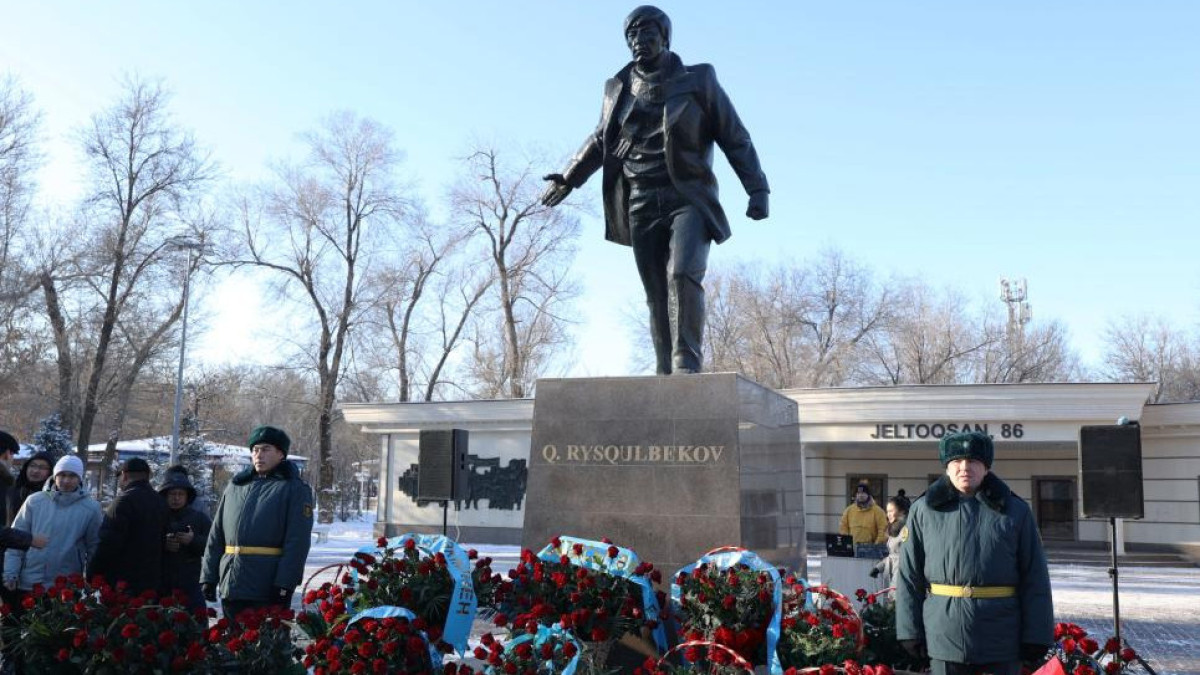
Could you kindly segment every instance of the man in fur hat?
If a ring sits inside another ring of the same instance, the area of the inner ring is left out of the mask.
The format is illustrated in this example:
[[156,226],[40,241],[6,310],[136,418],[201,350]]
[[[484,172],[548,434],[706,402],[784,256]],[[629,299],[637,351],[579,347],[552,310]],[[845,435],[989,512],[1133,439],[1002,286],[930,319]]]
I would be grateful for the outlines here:
[[248,440],[253,465],[233,476],[220,499],[207,541],[201,571],[202,593],[210,603],[220,596],[224,615],[232,620],[244,609],[269,605],[290,606],[294,590],[302,581],[304,566],[311,543],[313,520],[313,492],[302,479],[298,469],[287,457],[291,442],[284,430],[271,426],[260,426],[253,430]]
[[929,656],[933,675],[965,675],[969,674],[1018,675],[1022,661],[1043,658],[1053,643],[1053,610],[1048,565],[1030,507],[991,471],[994,455],[993,439],[981,432],[949,434],[941,439],[938,451],[946,472],[913,505],[901,537],[899,576],[896,583],[897,637],[913,657]]

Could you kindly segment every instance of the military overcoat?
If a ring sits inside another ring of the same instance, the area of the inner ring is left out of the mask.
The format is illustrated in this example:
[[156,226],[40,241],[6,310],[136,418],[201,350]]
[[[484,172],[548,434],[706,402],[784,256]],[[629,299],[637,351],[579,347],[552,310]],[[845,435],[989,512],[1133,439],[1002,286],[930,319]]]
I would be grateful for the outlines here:
[[[986,664],[1020,660],[1021,644],[1053,645],[1053,609],[1047,562],[1030,507],[1001,480],[989,472],[974,497],[963,497],[944,475],[912,506],[907,522],[906,540],[901,547],[897,591],[897,636],[899,640],[925,639],[930,657],[949,662]],[[1014,596],[998,598],[952,597],[928,593],[929,584],[981,587],[1016,587]]]
[[201,574],[202,582],[216,584],[219,597],[228,600],[271,600],[273,588],[295,589],[302,581],[305,562],[310,548],[313,522],[313,494],[308,484],[301,479],[295,465],[286,459],[268,476],[258,476],[252,467],[241,471],[230,481],[219,502],[206,545]]

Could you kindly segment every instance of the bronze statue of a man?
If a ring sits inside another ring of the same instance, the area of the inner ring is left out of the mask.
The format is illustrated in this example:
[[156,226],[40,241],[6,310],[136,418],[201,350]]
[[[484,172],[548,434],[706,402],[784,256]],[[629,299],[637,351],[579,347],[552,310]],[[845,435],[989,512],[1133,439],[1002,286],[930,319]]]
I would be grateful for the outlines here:
[[625,37],[634,59],[606,83],[600,123],[561,174],[551,174],[542,201],[547,206],[557,205],[575,188],[580,187],[597,169],[601,169],[607,240],[633,247],[636,264],[646,292],[658,374],[700,372],[705,305],[703,285],[710,242],[721,243],[731,235],[729,223],[718,199],[717,183],[712,170],[713,143],[719,145],[749,195],[748,217],[757,221],[768,217],[768,185],[749,135],[709,64],[686,65],[670,50],[671,24],[666,14],[653,6],[639,6],[625,19]]

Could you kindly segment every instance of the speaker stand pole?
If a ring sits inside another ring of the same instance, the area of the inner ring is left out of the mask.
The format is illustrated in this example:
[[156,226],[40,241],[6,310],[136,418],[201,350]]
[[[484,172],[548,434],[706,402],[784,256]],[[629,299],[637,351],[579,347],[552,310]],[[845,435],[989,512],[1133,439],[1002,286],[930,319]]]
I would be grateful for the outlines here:
[[1111,539],[1111,566],[1108,570],[1108,574],[1112,580],[1113,596],[1114,624],[1115,638],[1119,644],[1123,644],[1121,636],[1121,628],[1119,604],[1118,579],[1118,558],[1117,525],[1115,517],[1110,517]]
[[[448,537],[448,507],[449,501],[444,499],[441,503],[443,508],[443,531],[442,533],[444,537]],[[1119,632],[1118,635],[1119,638]]]

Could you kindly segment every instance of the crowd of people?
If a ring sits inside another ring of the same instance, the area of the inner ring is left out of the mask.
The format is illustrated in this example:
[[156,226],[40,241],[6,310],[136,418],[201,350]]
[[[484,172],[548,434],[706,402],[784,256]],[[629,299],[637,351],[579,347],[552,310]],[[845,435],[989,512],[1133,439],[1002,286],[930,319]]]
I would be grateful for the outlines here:
[[[37,585],[49,586],[57,577],[78,574],[96,577],[131,594],[183,592],[190,608],[199,611],[219,599],[225,616],[232,618],[245,609],[270,605],[290,606],[295,588],[300,585],[310,544],[313,520],[313,492],[287,457],[292,441],[282,429],[260,425],[248,438],[252,465],[233,476],[218,502],[213,519],[195,504],[197,492],[184,466],[171,466],[157,478],[147,460],[128,458],[119,468],[117,494],[105,510],[86,488],[84,462],[74,454],[56,458],[42,451],[27,458],[14,479],[12,467],[21,447],[14,436],[0,430],[0,515],[5,525],[0,531],[0,598],[9,608],[3,620],[10,627],[21,619],[23,598]],[[15,662],[11,649],[4,649],[5,667]]]
[[[9,626],[20,617],[22,598],[37,584],[51,584],[56,577],[74,574],[99,575],[132,593],[181,591],[197,611],[219,600],[225,616],[232,618],[245,609],[270,605],[289,606],[302,577],[313,525],[313,492],[287,457],[292,441],[282,429],[261,425],[248,438],[252,465],[231,478],[211,519],[195,506],[196,491],[183,466],[166,469],[154,489],[152,469],[144,459],[130,458],[120,468],[118,494],[105,511],[85,490],[83,462],[75,454],[57,458],[38,452],[25,461],[15,479],[10,468],[21,447],[12,435],[0,431],[0,546],[3,584],[0,596],[11,609],[3,615]],[[857,543],[887,543],[888,555],[874,569],[896,588],[897,636],[914,657],[929,658],[934,675],[1017,674],[1022,662],[1043,657],[1053,641],[1053,613],[1047,562],[1030,507],[991,471],[995,450],[990,436],[973,432],[945,436],[939,442],[939,458],[946,472],[911,504],[902,491],[888,500],[886,512],[875,503],[866,482],[857,486],[855,500],[844,512],[840,528]]]

